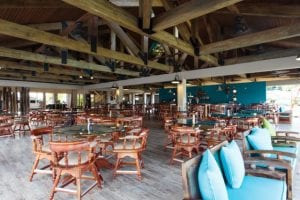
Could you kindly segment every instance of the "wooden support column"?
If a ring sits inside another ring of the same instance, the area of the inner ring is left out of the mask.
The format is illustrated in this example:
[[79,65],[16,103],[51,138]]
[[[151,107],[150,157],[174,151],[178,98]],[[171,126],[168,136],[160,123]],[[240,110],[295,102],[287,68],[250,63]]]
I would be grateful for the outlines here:
[[187,102],[186,93],[186,79],[182,79],[181,83],[177,85],[177,101],[178,111],[186,111],[187,107],[186,109]]
[[30,100],[29,95],[29,88],[22,87],[20,93],[21,100],[20,101],[20,107],[21,115],[25,115],[29,113]]

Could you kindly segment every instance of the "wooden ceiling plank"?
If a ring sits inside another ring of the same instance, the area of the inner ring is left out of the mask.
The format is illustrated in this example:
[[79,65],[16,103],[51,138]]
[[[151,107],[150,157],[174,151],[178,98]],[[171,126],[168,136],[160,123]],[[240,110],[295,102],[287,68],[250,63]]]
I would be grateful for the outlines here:
[[[0,47],[0,56],[4,57],[17,59],[34,61],[37,62],[53,64],[58,65],[65,65],[61,63],[61,58],[49,56],[41,55],[42,54],[33,53],[25,51],[6,48],[4,47]],[[68,66],[81,69],[86,69],[96,71],[106,72],[111,73],[111,69],[109,67],[101,65],[90,63],[83,61],[79,61],[71,59],[68,59],[68,63],[64,66]],[[114,73],[132,76],[139,76],[139,73],[123,69],[121,69],[117,68]]]
[[210,54],[240,48],[259,44],[266,43],[289,38],[300,36],[300,23],[294,23],[296,24],[292,24],[266,30],[237,37],[209,44],[203,46],[200,53],[203,54]]
[[207,14],[215,11],[222,8],[227,7],[234,4],[239,2],[243,0],[225,0],[227,1],[221,0],[191,0],[176,7],[158,16],[153,19],[153,30],[156,31],[160,31],[184,22]]
[[[174,37],[173,35],[167,32],[163,31],[156,33],[150,35],[142,31],[138,26],[138,19],[134,16],[128,12],[121,8],[116,6],[105,0],[62,0],[65,2],[77,7],[90,13],[105,19],[116,23],[123,27],[141,35],[147,36],[159,42],[167,45],[170,47],[176,48],[183,52],[187,53],[190,55],[194,56],[194,51],[192,45],[184,41]],[[217,59],[212,56],[206,55],[201,55],[199,58],[204,61],[216,66],[218,65]]]
[[[101,56],[114,59],[123,61],[129,63],[145,66],[156,69],[168,72],[171,66],[155,62],[148,62],[148,66],[144,64],[143,60],[133,56],[119,52],[100,47],[97,47],[97,52],[91,52],[88,44],[70,39],[57,35],[50,33],[31,28],[27,26],[21,25],[1,19],[0,20],[0,34],[9,35],[15,37],[33,41],[49,45],[81,52],[96,56]],[[137,73],[135,72],[127,73],[130,70],[126,70],[126,75]],[[124,71],[123,69],[119,69],[118,68],[119,72]]]

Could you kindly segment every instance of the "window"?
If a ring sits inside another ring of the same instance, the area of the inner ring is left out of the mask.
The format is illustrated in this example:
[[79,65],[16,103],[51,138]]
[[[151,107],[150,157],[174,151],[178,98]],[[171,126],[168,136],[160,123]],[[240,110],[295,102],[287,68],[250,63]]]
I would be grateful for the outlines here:
[[43,92],[29,92],[30,102],[30,109],[35,109],[42,108],[43,106]]
[[56,103],[54,101],[54,93],[45,93],[46,102],[46,106],[47,105]]
[[75,106],[79,107],[83,107],[83,94],[79,94],[81,93],[77,94],[77,105]]
[[57,96],[57,103],[64,104],[68,105],[66,106],[69,107],[70,107],[71,101],[71,94],[65,93],[58,93]]

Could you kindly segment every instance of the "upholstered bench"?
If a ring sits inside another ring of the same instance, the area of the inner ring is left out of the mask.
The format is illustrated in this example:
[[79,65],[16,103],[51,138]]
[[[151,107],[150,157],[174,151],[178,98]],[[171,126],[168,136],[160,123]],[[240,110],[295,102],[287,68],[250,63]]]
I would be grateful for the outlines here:
[[[265,200],[269,199],[276,200],[292,199],[287,194],[287,188],[285,178],[285,173],[268,170],[256,170],[245,168],[245,175],[241,183],[239,188],[233,187],[228,181],[226,173],[229,173],[224,165],[221,156],[222,147],[229,146],[226,141],[208,150],[202,154],[187,161],[182,164],[182,173],[183,181],[184,199],[201,199],[205,200],[212,199],[246,200]],[[221,172],[215,172],[212,167],[210,169],[207,165],[207,155],[212,154],[213,158],[217,164],[218,167]],[[217,183],[208,181],[206,176],[202,176],[200,170],[204,168],[207,167],[207,173],[215,177],[219,173],[221,177],[216,178]],[[277,165],[275,162],[274,166],[271,162],[267,162],[258,160],[252,161],[245,160],[245,166],[250,165],[255,165],[259,163],[265,164],[273,167]],[[224,192],[221,187],[211,192],[208,187],[217,187],[221,180],[225,185],[225,192],[223,196],[220,196],[220,193]],[[216,195],[212,198],[207,198],[206,194],[211,195]],[[204,185],[208,182],[208,186]]]

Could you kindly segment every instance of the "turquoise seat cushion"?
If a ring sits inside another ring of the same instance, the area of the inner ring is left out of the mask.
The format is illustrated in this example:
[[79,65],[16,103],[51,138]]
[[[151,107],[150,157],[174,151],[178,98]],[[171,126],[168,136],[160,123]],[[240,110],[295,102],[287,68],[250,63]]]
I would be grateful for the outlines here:
[[272,142],[271,137],[267,129],[261,128],[253,128],[251,132],[252,133],[247,136],[247,139],[251,146],[254,150],[273,150]]
[[231,188],[231,187],[227,185],[227,190],[229,199],[232,200],[286,200],[287,189],[285,181],[267,178],[252,176],[245,176],[242,184],[240,188],[238,189]]
[[270,135],[272,136],[276,136],[276,131],[273,125],[265,118],[263,118],[262,121],[262,127],[267,129],[268,130]]
[[228,195],[226,189],[225,183],[223,179],[221,171],[214,157],[210,151],[206,150],[203,154],[198,173],[198,180],[200,192],[202,199],[207,200],[228,200]]
[[220,154],[221,162],[222,160],[222,165],[226,180],[229,186],[233,188],[239,188],[241,185],[243,181],[245,175],[245,171],[244,162],[242,155],[238,146],[235,141],[232,141],[232,142],[221,148]]

